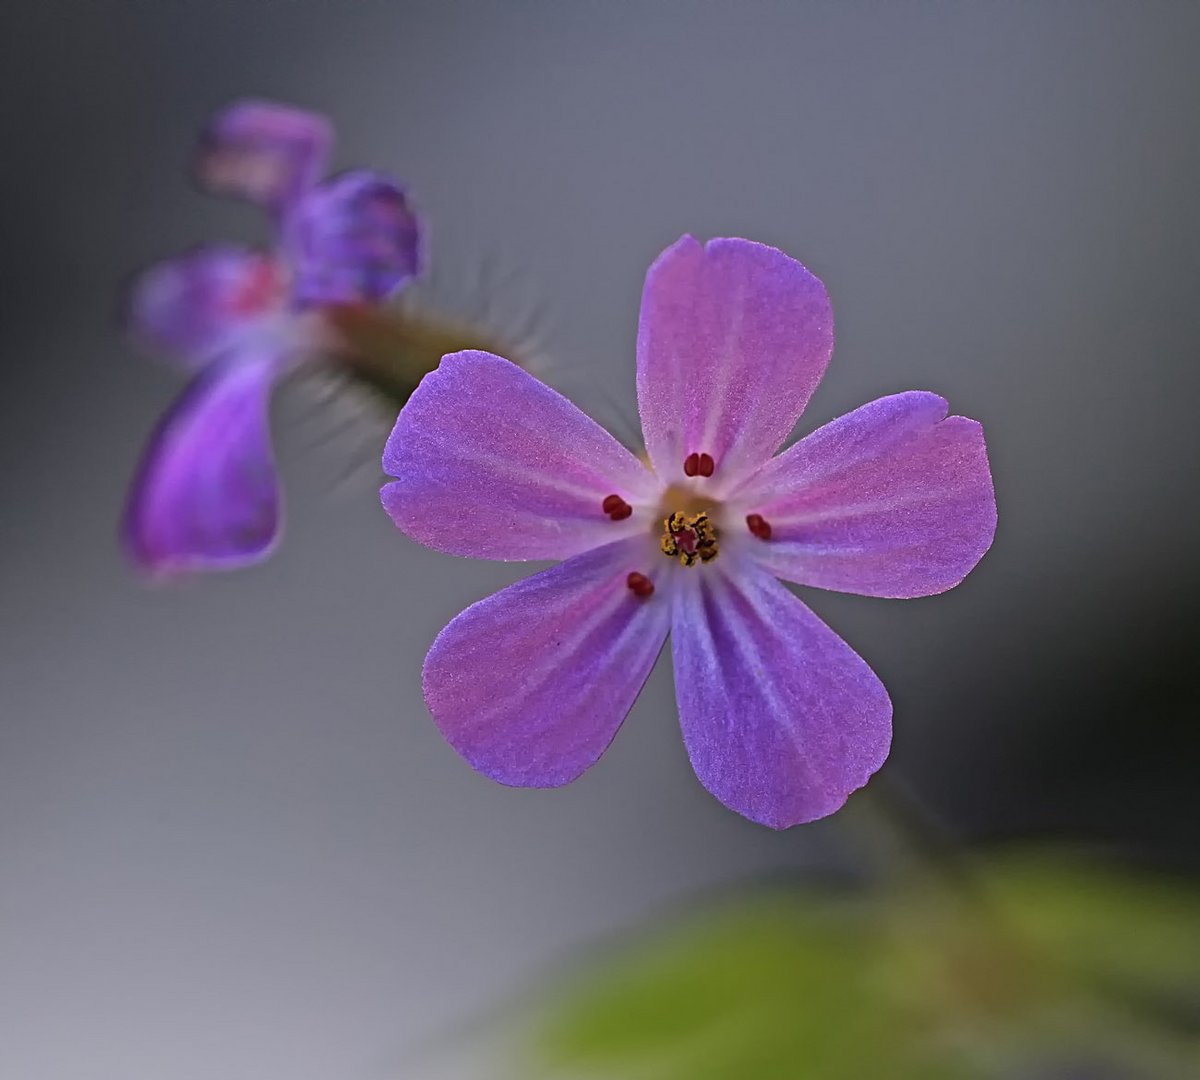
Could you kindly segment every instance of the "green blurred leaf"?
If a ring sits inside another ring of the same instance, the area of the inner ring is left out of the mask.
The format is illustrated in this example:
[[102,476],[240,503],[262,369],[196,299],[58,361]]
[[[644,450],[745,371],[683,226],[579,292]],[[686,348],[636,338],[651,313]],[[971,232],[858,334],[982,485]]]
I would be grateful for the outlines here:
[[1047,853],[1017,855],[995,860],[984,868],[988,889],[1002,918],[1033,947],[1051,955],[1084,978],[1103,981],[1120,980],[1141,984],[1200,984],[1200,892],[1186,882],[1152,874],[1134,872]]
[[1187,884],[1039,854],[976,861],[973,889],[934,873],[906,881],[889,890],[850,898],[807,888],[747,896],[648,935],[585,973],[544,1007],[537,1021],[536,1066],[526,1074],[560,1077],[615,1077],[639,1080],[976,1080],[1037,1058],[1084,1052],[1146,1068],[1153,1077],[1200,1076],[1198,1033],[1156,1011],[1132,1008],[1200,984],[1200,896]]
[[865,1077],[924,1078],[954,1077],[961,1073],[939,1071],[927,1056],[913,1052],[896,1027],[904,1020],[875,982],[873,952],[879,940],[877,913],[871,903],[835,901],[808,894],[780,894],[754,898],[688,922],[612,961],[605,972],[582,983],[551,1013],[543,1027],[540,1048],[547,1065],[574,1075],[608,1075],[669,1080],[713,1080],[749,1076],[759,1080],[792,1080],[799,1075],[855,1080]]

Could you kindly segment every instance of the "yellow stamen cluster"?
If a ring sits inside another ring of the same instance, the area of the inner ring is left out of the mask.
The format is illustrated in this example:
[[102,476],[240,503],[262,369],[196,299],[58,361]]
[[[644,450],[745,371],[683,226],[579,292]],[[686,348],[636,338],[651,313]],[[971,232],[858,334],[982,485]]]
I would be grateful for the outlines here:
[[665,555],[679,560],[680,564],[686,567],[694,566],[698,562],[708,563],[718,555],[717,533],[706,512],[692,514],[676,511],[664,520],[664,530],[660,542],[661,549]]

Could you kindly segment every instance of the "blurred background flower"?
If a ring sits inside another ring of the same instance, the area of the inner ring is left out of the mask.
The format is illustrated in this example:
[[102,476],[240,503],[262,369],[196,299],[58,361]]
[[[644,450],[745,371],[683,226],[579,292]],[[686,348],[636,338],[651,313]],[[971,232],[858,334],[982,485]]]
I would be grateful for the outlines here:
[[[864,862],[843,816],[780,835],[738,821],[696,785],[679,738],[669,671],[652,675],[621,737],[590,774],[559,792],[513,791],[475,776],[443,743],[421,702],[420,661],[438,629],[464,605],[513,581],[523,569],[450,560],[400,540],[376,503],[378,454],[394,411],[371,432],[342,396],[316,412],[302,384],[283,386],[272,402],[272,432],[288,500],[289,541],[251,574],[216,575],[186,592],[137,588],[114,541],[114,519],[147,432],[179,385],[176,370],[135,360],[113,315],[114,284],[175,250],[264,228],[261,208],[239,200],[201,199],[178,180],[199,122],[238,97],[286,101],[337,119],[339,158],[403,177],[430,225],[430,271],[410,289],[465,315],[491,304],[499,331],[540,303],[554,315],[540,376],[618,433],[634,419],[633,349],[641,268],[680,234],[753,236],[802,255],[837,301],[837,349],[802,430],[882,395],[928,385],[986,426],[1002,518],[995,548],[959,589],[902,605],[823,593],[820,612],[875,665],[894,702],[898,737],[882,778],[906,783],[969,848],[1028,837],[1186,876],[1197,869],[1195,628],[1200,607],[1200,501],[1196,500],[1200,206],[1199,9],[1185,4],[938,5],[879,3],[386,3],[18,0],[5,6],[2,324],[0,698],[0,1076],[32,1080],[357,1080],[436,1075],[423,1046],[504,1004],[533,1002],[548,972],[590,973],[586,948],[608,972],[667,923],[710,939],[748,881],[845,879]],[[1028,1060],[1032,1076],[1120,1076],[1099,1040],[1081,1048],[1058,1041]],[[1056,888],[1062,926],[1080,920],[1093,890]],[[1154,1019],[1143,1042],[1179,1047],[1176,1026]],[[1153,903],[1132,901],[1144,927],[1166,925]]]
[[130,292],[128,320],[134,336],[198,374],[160,420],[136,470],[122,522],[123,545],[137,567],[158,578],[194,571],[240,568],[260,561],[272,553],[281,532],[281,498],[269,427],[270,399],[281,380],[322,363],[347,380],[381,393],[395,410],[427,370],[433,369],[446,346],[485,345],[495,338],[465,323],[435,322],[393,302],[424,265],[423,226],[399,184],[383,174],[358,169],[321,181],[332,148],[333,130],[325,117],[279,103],[245,100],[219,111],[200,137],[195,174],[204,189],[244,199],[270,212],[275,234],[269,251],[212,242],[158,262],[138,276]]

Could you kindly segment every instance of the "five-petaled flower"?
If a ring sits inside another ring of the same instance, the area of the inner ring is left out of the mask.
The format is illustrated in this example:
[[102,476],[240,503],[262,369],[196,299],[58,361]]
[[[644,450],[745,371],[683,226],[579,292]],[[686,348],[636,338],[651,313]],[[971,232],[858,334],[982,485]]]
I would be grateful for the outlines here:
[[283,105],[244,100],[218,114],[202,139],[195,172],[203,189],[252,201],[268,212],[276,229],[274,249],[266,252],[232,244],[208,244],[151,267],[134,284],[130,308],[131,327],[144,342],[175,357],[196,375],[163,417],[142,458],[127,502],[122,531],[125,546],[136,565],[154,574],[243,566],[260,560],[271,552],[280,531],[280,492],[271,445],[268,414],[271,392],[283,376],[336,344],[326,315],[336,306],[375,303],[404,285],[420,270],[421,228],[400,186],[383,174],[358,169],[320,182],[332,144],[332,129],[323,117]]
[[832,814],[883,764],[891,741],[891,705],[884,687],[866,663],[778,580],[877,597],[914,597],[938,593],[960,582],[991,545],[997,516],[981,425],[949,412],[943,398],[919,390],[881,398],[835,420],[776,456],[821,379],[834,346],[832,314],[825,286],[801,264],[772,248],[740,239],[717,239],[704,246],[686,236],[659,257],[646,277],[637,342],[637,392],[648,466],[564,398],[506,360],[481,351],[452,354],[424,379],[402,412],[385,450],[383,504],[400,529],[423,544],[451,554],[505,560],[566,560],[467,608],[441,631],[424,662],[425,699],[443,735],[476,769],[505,784],[551,788],[572,781],[600,757],[628,713],[670,631],[680,723],[688,754],[701,783],[722,803],[753,820],[779,829]]

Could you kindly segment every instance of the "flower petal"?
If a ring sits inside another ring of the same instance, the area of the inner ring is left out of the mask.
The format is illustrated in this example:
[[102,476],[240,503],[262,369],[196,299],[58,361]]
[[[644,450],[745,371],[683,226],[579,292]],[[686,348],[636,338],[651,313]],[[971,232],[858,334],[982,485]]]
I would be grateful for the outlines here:
[[676,692],[685,746],[700,782],[723,804],[752,820],[779,829],[832,814],[884,763],[891,738],[891,706],[886,690],[867,664],[785,587],[752,564],[738,563],[735,577],[725,557],[696,571],[678,573],[672,631]]
[[[398,479],[382,488],[382,503],[398,527],[418,542],[449,554],[504,560],[559,559],[635,534],[649,535],[659,490],[657,480],[627,449],[565,398],[511,362],[486,352],[466,351],[444,357],[436,371],[426,375],[401,412],[384,451],[383,470]],[[618,495],[635,509],[631,517],[614,521],[601,508],[608,495]]]
[[949,416],[946,400],[929,392],[913,391],[878,399],[824,426],[766,465],[737,497],[732,512],[761,514],[771,527],[771,540],[753,545],[756,557],[778,576],[810,586],[875,596],[903,598],[939,593],[959,583],[990,547],[997,522],[994,491],[981,425],[963,416]]
[[201,363],[228,350],[234,339],[282,307],[286,286],[285,276],[279,264],[268,255],[236,245],[216,244],[199,247],[151,266],[133,284],[129,305],[129,322],[134,333],[148,345]]
[[213,193],[245,199],[275,212],[282,211],[322,176],[334,138],[330,121],[321,115],[286,105],[265,101],[247,100],[235,103],[217,114],[203,133],[195,167],[197,179],[202,188]]
[[662,592],[642,599],[627,588],[626,577],[634,570],[650,576],[670,567],[646,562],[646,548],[640,538],[620,541],[585,553],[521,581],[466,609],[441,631],[426,659],[422,676],[426,702],[443,736],[475,769],[506,785],[553,788],[571,782],[594,763],[609,745],[648,677],[668,631],[671,604]]
[[300,305],[380,301],[416,275],[420,269],[422,252],[420,219],[408,204],[403,189],[381,174],[357,170],[317,185],[300,200],[286,222],[285,242],[296,276],[295,299]]
[[234,568],[260,561],[270,553],[279,534],[280,496],[269,431],[268,404],[280,366],[271,356],[233,356],[202,371],[164,416],[145,451],[128,500],[122,530],[125,547],[133,561],[142,569],[160,575],[197,570]]
[[824,285],[800,263],[773,248],[741,239],[716,239],[703,246],[687,235],[660,255],[648,272],[643,293],[637,347],[639,409],[649,455],[656,470],[670,482],[679,481],[686,456],[707,452],[716,462],[710,490],[718,497],[768,459],[788,436],[823,375],[833,348],[832,310]]

